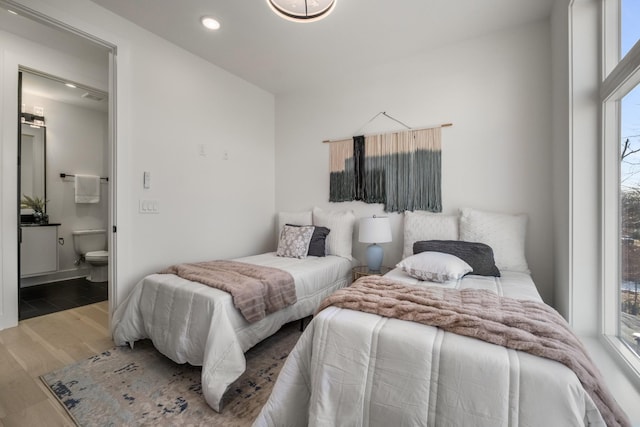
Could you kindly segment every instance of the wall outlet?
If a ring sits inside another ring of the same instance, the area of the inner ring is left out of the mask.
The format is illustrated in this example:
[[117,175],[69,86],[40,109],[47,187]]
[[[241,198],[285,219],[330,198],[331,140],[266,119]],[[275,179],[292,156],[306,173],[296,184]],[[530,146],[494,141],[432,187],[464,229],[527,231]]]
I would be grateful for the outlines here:
[[159,202],[158,200],[154,200],[140,199],[139,202],[139,213],[146,214],[158,214],[160,211],[159,206]]

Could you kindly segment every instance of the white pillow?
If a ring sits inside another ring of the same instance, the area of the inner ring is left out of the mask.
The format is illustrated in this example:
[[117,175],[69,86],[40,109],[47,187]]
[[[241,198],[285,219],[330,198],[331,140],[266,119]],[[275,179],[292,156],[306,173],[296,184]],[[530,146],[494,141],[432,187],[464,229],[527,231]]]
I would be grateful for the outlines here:
[[306,258],[311,240],[315,227],[313,226],[295,226],[285,225],[282,230],[276,254],[277,256],[295,258]]
[[413,245],[416,241],[429,240],[458,240],[458,215],[448,215],[431,213],[423,211],[404,211],[404,236],[403,259],[413,255]]
[[350,210],[346,211],[340,211],[326,212],[316,206],[313,210],[313,225],[327,227],[330,231],[326,239],[326,254],[340,256],[352,260],[352,248],[353,232],[355,220],[355,216],[354,212]]
[[312,225],[312,213],[309,209],[309,211],[293,212],[278,212],[277,217],[277,227],[276,231],[277,241],[279,245],[280,235],[283,229],[284,225],[288,224],[305,226],[303,225]]
[[483,243],[488,245],[493,249],[496,266],[501,270],[507,270],[523,272],[529,272],[528,266],[525,255],[525,242],[527,222],[527,216],[523,214],[516,215],[478,211],[470,208],[462,208],[461,212],[460,225],[460,240]]
[[471,266],[461,259],[453,255],[440,252],[427,251],[405,258],[395,266],[401,269],[414,278],[421,280],[443,283],[448,281],[457,280],[473,270]]

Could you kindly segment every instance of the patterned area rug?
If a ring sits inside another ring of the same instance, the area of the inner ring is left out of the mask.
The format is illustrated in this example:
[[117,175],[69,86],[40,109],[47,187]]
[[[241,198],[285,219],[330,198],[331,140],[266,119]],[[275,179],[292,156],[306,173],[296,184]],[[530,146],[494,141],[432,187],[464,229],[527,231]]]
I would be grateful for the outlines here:
[[235,427],[250,426],[269,396],[275,381],[286,358],[300,336],[299,321],[284,325],[279,332],[257,345],[246,353],[247,369],[241,377],[231,385],[223,399],[223,409],[221,413],[217,413],[207,405],[202,394],[200,376],[202,368],[177,364],[158,352],[148,340],[136,342],[133,351],[127,347],[117,347],[85,360],[45,375],[41,377],[79,426],[127,426],[136,425],[175,426],[179,425]]

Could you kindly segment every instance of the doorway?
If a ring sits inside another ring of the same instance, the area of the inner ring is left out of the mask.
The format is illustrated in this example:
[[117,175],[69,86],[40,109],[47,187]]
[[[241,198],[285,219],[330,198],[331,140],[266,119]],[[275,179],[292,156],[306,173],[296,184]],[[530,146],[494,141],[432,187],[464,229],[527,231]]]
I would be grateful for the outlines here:
[[[108,203],[108,97],[107,93],[64,77],[50,75],[41,71],[20,67],[19,85],[20,133],[18,140],[18,153],[20,213],[19,240],[19,320],[108,300],[108,253],[107,249]],[[94,180],[92,188],[76,181],[76,176]],[[78,195],[78,190],[90,189],[90,197]],[[100,262],[94,262],[97,250],[103,254]],[[91,250],[91,262],[87,262],[86,255]]]

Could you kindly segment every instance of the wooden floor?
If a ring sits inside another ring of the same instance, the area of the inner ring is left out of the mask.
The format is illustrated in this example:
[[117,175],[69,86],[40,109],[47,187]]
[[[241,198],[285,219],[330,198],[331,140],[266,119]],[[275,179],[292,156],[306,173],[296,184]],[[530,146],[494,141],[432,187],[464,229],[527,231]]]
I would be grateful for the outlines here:
[[18,326],[0,331],[0,426],[73,426],[74,424],[61,406],[40,380],[39,376],[72,363],[89,357],[114,346],[108,328],[108,301],[21,321]]

